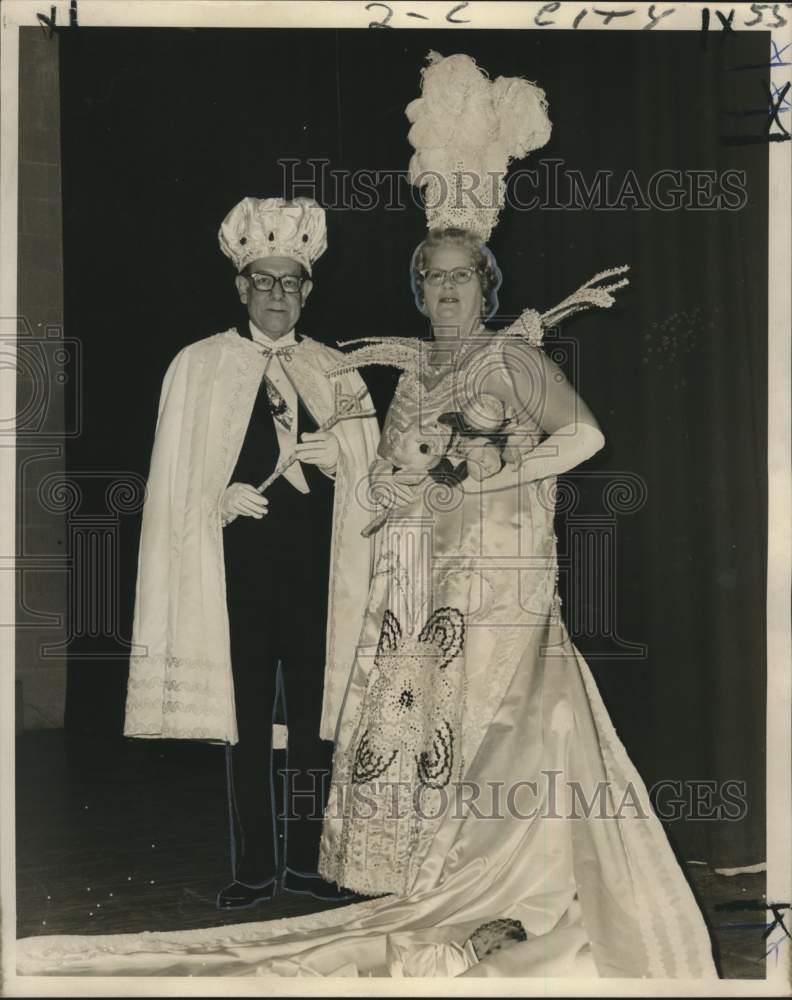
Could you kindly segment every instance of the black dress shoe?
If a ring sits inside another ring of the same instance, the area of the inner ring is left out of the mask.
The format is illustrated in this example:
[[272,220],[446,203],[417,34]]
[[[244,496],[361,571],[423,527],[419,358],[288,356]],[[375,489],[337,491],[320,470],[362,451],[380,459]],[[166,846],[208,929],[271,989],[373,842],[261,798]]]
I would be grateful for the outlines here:
[[355,893],[351,890],[340,888],[336,885],[326,881],[317,873],[307,873],[297,872],[287,869],[282,884],[284,891],[295,894],[308,895],[320,900],[331,902],[359,902],[366,898]]
[[261,885],[250,885],[236,881],[227,886],[218,893],[217,902],[217,908],[222,911],[229,911],[251,907],[263,902],[269,902],[275,894],[277,885],[275,876]]

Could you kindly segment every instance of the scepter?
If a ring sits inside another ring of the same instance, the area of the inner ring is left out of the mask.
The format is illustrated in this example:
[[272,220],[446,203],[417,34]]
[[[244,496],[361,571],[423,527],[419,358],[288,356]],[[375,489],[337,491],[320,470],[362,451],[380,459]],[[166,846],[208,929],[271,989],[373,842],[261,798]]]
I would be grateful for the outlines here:
[[[364,386],[353,396],[338,396],[333,414],[317,428],[317,432],[323,432],[329,430],[342,420],[350,417],[377,416],[373,410],[367,411],[353,412],[367,394],[368,389]],[[298,460],[297,452],[293,452],[278,464],[271,474],[257,487],[257,491],[262,494]]]

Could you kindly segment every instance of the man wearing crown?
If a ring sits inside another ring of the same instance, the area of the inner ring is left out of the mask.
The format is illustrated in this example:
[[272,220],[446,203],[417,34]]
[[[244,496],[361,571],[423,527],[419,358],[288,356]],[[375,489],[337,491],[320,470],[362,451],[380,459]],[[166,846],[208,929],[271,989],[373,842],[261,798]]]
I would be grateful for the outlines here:
[[[373,550],[360,532],[372,515],[359,488],[378,447],[378,424],[364,384],[356,373],[327,377],[343,355],[296,331],[312,286],[312,266],[326,249],[325,211],[311,199],[245,198],[225,218],[219,232],[220,247],[236,266],[236,286],[249,322],[184,347],[171,363],[163,383],[142,525],[131,660],[124,733],[136,737],[198,739],[226,743],[232,882],[218,894],[218,908],[230,911],[269,899],[280,889],[328,899],[339,898],[336,889],[317,875],[318,848],[336,725],[358,639],[372,570]],[[276,815],[272,753],[275,721],[288,725],[286,804],[282,825]]]

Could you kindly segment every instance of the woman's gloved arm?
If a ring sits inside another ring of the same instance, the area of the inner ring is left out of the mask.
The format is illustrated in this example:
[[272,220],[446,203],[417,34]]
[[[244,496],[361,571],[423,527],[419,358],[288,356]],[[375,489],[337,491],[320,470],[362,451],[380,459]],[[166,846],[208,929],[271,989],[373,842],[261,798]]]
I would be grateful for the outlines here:
[[605,445],[605,439],[600,429],[583,421],[563,426],[550,435],[534,449],[523,454],[518,468],[523,482],[533,481],[560,475],[574,468],[591,457]]

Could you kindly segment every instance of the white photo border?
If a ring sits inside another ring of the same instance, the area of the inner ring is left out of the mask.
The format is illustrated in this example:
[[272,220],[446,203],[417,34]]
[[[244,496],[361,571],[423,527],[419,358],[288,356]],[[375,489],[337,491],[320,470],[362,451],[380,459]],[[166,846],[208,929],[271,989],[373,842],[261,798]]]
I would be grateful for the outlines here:
[[[78,24],[87,27],[258,27],[365,28],[378,21],[395,30],[446,28],[449,32],[507,28],[530,31],[569,30],[700,31],[706,15],[709,31],[770,31],[768,62],[773,86],[781,89],[792,77],[792,3],[628,3],[618,0],[600,3],[560,3],[434,0],[376,2],[361,0],[279,0],[76,0]],[[792,142],[769,142],[768,408],[767,739],[767,900],[792,899],[792,717],[792,639],[788,598],[792,589],[792,497],[790,399],[790,342],[792,338]],[[289,978],[29,977],[16,975],[14,756],[14,654],[15,574],[13,553],[15,549],[15,450],[0,446],[0,624],[0,881],[2,912],[2,989],[7,996],[184,996],[333,995],[337,996],[402,995],[405,984],[390,980]],[[32,25],[47,30],[47,18],[61,28],[68,25],[75,0],[5,0],[0,8],[0,253],[0,333],[16,330],[17,262],[19,27]],[[790,940],[776,963],[768,959],[765,980],[722,980],[717,984],[676,980],[475,979],[475,986],[448,979],[409,981],[414,995],[595,996],[773,996],[790,994]],[[0,422],[13,427],[16,398],[16,371],[8,354],[0,368]],[[417,10],[425,19],[407,16]]]

